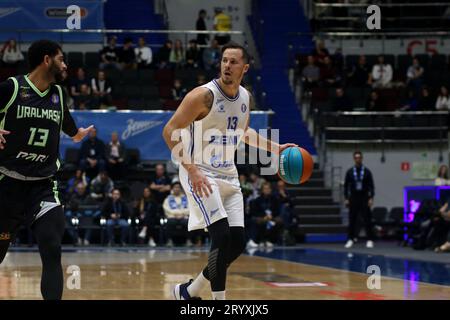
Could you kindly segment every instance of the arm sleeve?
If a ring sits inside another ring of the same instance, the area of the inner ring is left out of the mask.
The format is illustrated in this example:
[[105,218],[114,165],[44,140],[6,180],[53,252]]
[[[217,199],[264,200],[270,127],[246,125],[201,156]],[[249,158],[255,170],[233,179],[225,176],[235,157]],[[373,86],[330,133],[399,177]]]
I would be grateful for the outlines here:
[[14,93],[14,84],[12,80],[7,80],[5,81],[0,83],[0,113],[3,113],[4,109],[12,97]]

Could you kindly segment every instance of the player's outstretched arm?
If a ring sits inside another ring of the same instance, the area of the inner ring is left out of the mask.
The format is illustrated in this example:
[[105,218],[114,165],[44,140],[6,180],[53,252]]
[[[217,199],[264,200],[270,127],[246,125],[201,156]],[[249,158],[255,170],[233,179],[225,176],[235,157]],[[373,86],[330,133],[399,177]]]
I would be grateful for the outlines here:
[[172,117],[165,126],[163,130],[163,138],[177,161],[187,170],[195,193],[201,197],[204,195],[208,196],[213,192],[209,182],[194,163],[182,154],[183,150],[179,150],[179,154],[176,153],[174,149],[181,141],[181,136],[180,131],[192,123],[197,119],[202,118],[208,114],[212,106],[213,100],[213,94],[209,89],[198,87],[188,93],[181,103]]
[[[279,154],[285,149],[289,147],[298,147],[298,145],[291,143],[281,144],[281,145],[264,137],[257,133],[254,129],[249,127],[250,118],[249,116],[246,126],[244,138],[244,142],[249,145],[253,147],[265,150],[272,153]],[[250,101],[250,110],[254,109],[254,98],[249,91]]]
[[80,142],[84,137],[88,135],[91,130],[93,130],[94,126],[92,125],[87,128],[77,128],[74,119],[73,119],[67,106],[65,106],[64,111],[63,122],[62,127],[62,131],[72,138],[73,142]]
[[92,125],[87,128],[86,128],[81,127],[80,129],[79,127],[76,135],[72,137],[72,140],[75,142],[79,142],[85,137],[89,134],[90,131],[94,129],[94,126]]

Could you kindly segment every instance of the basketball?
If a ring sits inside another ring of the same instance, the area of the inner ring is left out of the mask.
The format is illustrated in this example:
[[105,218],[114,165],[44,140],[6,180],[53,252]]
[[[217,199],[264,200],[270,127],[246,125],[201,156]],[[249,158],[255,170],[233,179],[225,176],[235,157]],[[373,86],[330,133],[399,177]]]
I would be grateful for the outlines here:
[[307,181],[310,177],[312,173],[313,167],[313,160],[309,152],[303,148],[297,147],[289,147],[281,152],[279,159],[279,168],[278,173],[279,177],[287,183],[292,184],[301,184]]

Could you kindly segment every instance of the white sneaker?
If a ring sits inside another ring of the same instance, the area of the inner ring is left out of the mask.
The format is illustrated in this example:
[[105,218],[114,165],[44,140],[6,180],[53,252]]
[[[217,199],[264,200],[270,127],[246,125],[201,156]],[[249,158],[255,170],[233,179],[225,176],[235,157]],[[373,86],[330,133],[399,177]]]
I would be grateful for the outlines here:
[[373,241],[369,240],[368,240],[366,244],[366,247],[369,248],[374,248],[374,244]]
[[257,248],[258,246],[257,242],[256,244],[251,238],[247,243],[247,247],[252,248]]
[[156,244],[153,238],[150,238],[148,244],[150,247],[156,247]]
[[345,248],[351,248],[353,246],[354,242],[352,240],[348,240],[345,245]]
[[77,245],[80,246],[83,244],[82,239],[79,237],[77,240]]
[[187,240],[185,245],[188,247],[191,247],[193,245],[190,239]]
[[138,235],[139,238],[145,239],[146,235],[146,231],[144,228]]
[[265,245],[267,248],[271,248],[275,245],[274,244],[268,241],[267,242],[266,240]]
[[84,239],[84,245],[86,246],[90,245],[90,242],[86,239]]
[[167,247],[173,247],[173,243],[172,239],[169,239],[167,243]]

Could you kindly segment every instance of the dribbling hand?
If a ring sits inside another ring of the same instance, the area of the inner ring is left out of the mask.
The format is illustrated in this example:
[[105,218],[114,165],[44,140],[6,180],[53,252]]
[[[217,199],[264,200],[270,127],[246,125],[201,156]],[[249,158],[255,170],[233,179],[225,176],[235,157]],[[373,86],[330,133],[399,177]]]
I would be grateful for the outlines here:
[[73,137],[72,138],[74,142],[80,142],[84,137],[88,135],[90,131],[94,129],[94,126],[92,125],[87,128],[79,128],[77,134]]
[[287,148],[292,147],[298,147],[298,145],[293,143],[288,143],[280,145],[280,146],[278,151],[280,155],[282,151]]
[[188,170],[189,179],[190,179],[192,186],[193,192],[200,197],[203,197],[204,194],[207,198],[212,192],[212,188],[208,180],[204,174],[196,167],[195,166],[191,166]]
[[4,135],[6,135],[10,134],[10,132],[5,130],[0,129],[0,149],[4,149],[4,145],[6,142],[6,141],[4,137]]

